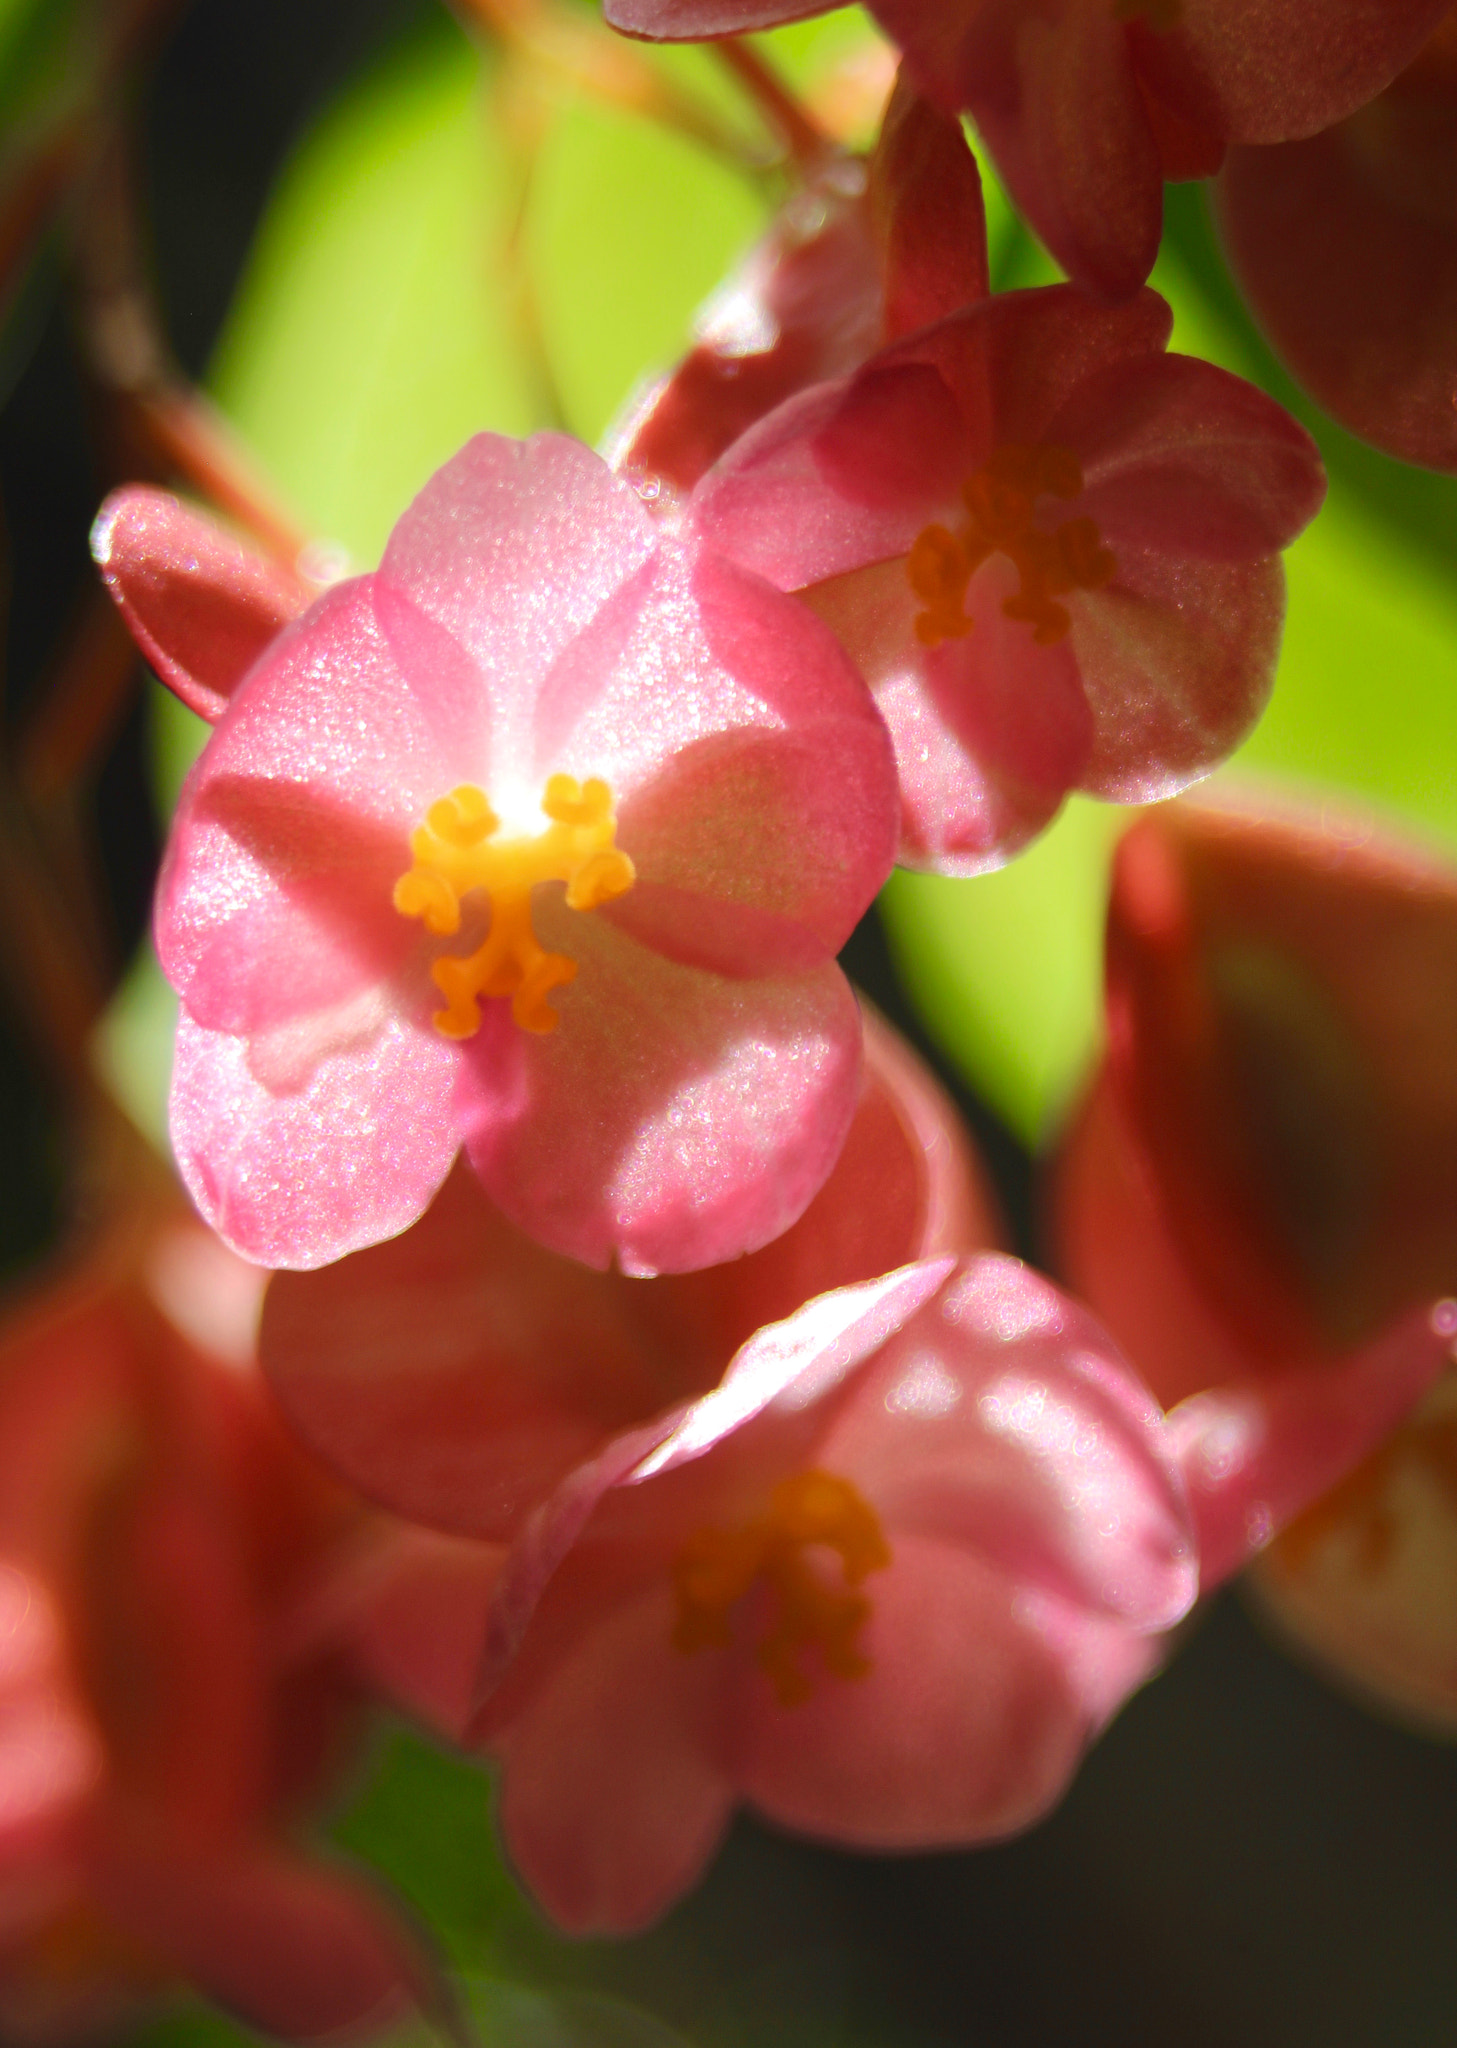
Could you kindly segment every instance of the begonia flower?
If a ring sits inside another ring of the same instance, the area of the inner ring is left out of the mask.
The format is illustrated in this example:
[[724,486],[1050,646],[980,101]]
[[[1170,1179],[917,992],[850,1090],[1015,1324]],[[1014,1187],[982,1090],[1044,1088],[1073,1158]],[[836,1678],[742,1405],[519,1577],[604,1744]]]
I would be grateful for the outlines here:
[[[1226,143],[1278,143],[1326,128],[1375,97],[1416,53],[1449,0],[1220,0],[870,0],[870,11],[903,52],[907,68],[921,90],[950,112],[968,111],[976,121],[1014,198],[1075,284],[1109,301],[1128,297],[1145,281],[1159,247],[1163,180],[1207,175],[1217,169]],[[604,0],[607,18],[626,33],[656,39],[699,39],[739,34],[826,10],[806,0]]]
[[1276,404],[1249,384],[1198,359],[1164,353],[1171,314],[1152,291],[1116,311],[1096,307],[1068,286],[999,295],[887,347],[849,379],[801,392],[743,437],[697,487],[685,514],[694,532],[786,590],[797,591],[836,630],[871,685],[894,738],[902,802],[900,861],[960,874],[998,865],[1051,820],[1070,788],[1125,802],[1167,795],[1215,766],[1252,727],[1272,684],[1285,601],[1280,553],[1318,510],[1325,481],[1314,443]]
[[[1272,1431],[1287,1429],[1297,1456],[1325,1465],[1298,1480],[1309,1501],[1328,1490],[1397,1427],[1449,1356],[1457,1314],[1457,1089],[1450,1023],[1457,997],[1457,876],[1444,862],[1387,838],[1362,818],[1188,803],[1149,814],[1126,834],[1117,852],[1108,934],[1108,1055],[1059,1161],[1054,1202],[1060,1271],[1106,1322],[1190,1441],[1183,1450],[1197,1512],[1203,1477],[1267,1456]],[[1223,1574],[1260,1548],[1292,1510],[1203,1530]]]
[[1060,1796],[1087,1742],[1158,1659],[1158,1636],[1184,1614],[1196,1590],[1197,1564],[1183,1486],[1158,1409],[1091,1316],[1015,1259],[932,1260],[816,1299],[742,1348],[721,1385],[691,1406],[672,1435],[631,1430],[570,1475],[518,1538],[495,1582],[484,1694],[470,1732],[501,1761],[500,1824],[520,1874],[557,1921],[574,1932],[619,1931],[653,1920],[693,1881],[741,1800],[773,1821],[823,1840],[880,1851],[967,1844],[1025,1828]]
[[1457,1729],[1457,1371],[1449,1371],[1379,1449],[1350,1476],[1287,1528],[1255,1563],[1248,1582],[1258,1606],[1288,1644],[1358,1696],[1408,1724],[1450,1738]]
[[607,440],[606,456],[660,511],[668,508],[747,428],[800,388],[850,373],[883,343],[987,296],[986,228],[980,174],[959,125],[918,96],[900,77],[869,161],[836,150],[792,193],[763,238],[696,316],[694,346],[673,371],[635,398]]
[[333,1641],[295,1624],[345,1563],[357,1514],[302,1458],[277,1424],[250,1359],[260,1279],[170,1201],[129,1182],[130,1211],[83,1260],[12,1309],[0,1334],[0,2033],[7,2042],[74,2044],[185,1978],[252,2024],[291,2041],[357,2039],[389,2028],[428,2001],[422,1958],[370,1885],[295,1840],[297,1827],[328,1789],[362,1700]]
[[1457,417],[1453,403],[1457,323],[1457,14],[1449,13],[1415,62],[1380,96],[1343,122],[1314,137],[1273,147],[1233,149],[1216,187],[1216,214],[1227,255],[1245,297],[1278,354],[1305,389],[1349,431],[1402,460],[1457,471]]
[[[894,766],[886,734],[865,687],[824,627],[750,575],[661,531],[634,492],[578,443],[547,433],[523,444],[481,434],[439,472],[399,521],[377,572],[337,585],[268,645],[240,680],[182,797],[159,887],[156,945],[182,1003],[172,1090],[172,1143],[202,1213],[245,1256],[279,1266],[313,1266],[396,1233],[422,1213],[461,1147],[502,1213],[536,1239],[585,1262],[640,1272],[707,1265],[773,1239],[798,1217],[832,1166],[853,1111],[861,1035],[855,1001],[833,957],[886,875],[894,846]],[[130,493],[98,521],[97,553],[125,595],[137,585],[136,551],[117,564]],[[152,638],[166,640],[164,606],[152,607]]]
[[492,1541],[508,1539],[567,1473],[622,1431],[661,1418],[665,1430],[683,1404],[716,1386],[737,1349],[761,1326],[782,1320],[812,1297],[934,1255],[985,1248],[1001,1241],[994,1205],[953,1108],[909,1049],[882,1022],[867,1016],[866,1065],[850,1134],[828,1179],[794,1227],[768,1246],[726,1265],[650,1280],[594,1271],[534,1244],[504,1218],[468,1170],[458,1166],[425,1216],[404,1235],[315,1272],[278,1274],[269,1285],[259,1340],[264,1367],[294,1432],[356,1488],[415,1523]]

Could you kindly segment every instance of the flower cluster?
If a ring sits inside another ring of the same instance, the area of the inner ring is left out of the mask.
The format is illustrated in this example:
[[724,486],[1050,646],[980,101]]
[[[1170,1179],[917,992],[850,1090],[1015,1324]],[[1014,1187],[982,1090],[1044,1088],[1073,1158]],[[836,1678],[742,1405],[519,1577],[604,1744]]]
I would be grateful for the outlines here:
[[[164,492],[133,485],[108,499],[93,534],[100,572],[156,671],[215,730],[180,799],[157,896],[156,948],[181,1003],[170,1113],[178,1169],[224,1252],[269,1267],[261,1365],[291,1431],[353,1489],[406,1523],[332,1607],[354,1674],[500,1767],[502,1828],[520,1873],[564,1927],[613,1931],[645,1924],[691,1883],[738,1802],[815,1837],[882,1850],[990,1840],[1041,1815],[1195,1601],[1273,1539],[1266,1591],[1331,1656],[1369,1637],[1379,1683],[1451,1710],[1451,1670],[1431,1681],[1411,1573],[1392,1605],[1351,1591],[1399,1547],[1392,1432],[1438,1379],[1457,1333],[1457,1104],[1437,1032],[1457,996],[1453,877],[1333,824],[1188,804],[1153,810],[1121,842],[1109,919],[1107,1060],[1056,1167],[1057,1284],[1017,1260],[958,1114],[906,1044],[859,1003],[836,958],[895,863],[967,876],[1012,858],[1078,789],[1123,804],[1166,799],[1226,759],[1272,688],[1285,600],[1280,556],[1319,509],[1325,474],[1307,433],[1252,384],[1168,347],[1171,312],[1148,286],[1164,178],[1224,169],[1220,212],[1239,266],[1295,367],[1363,432],[1445,462],[1430,363],[1449,319],[1426,252],[1450,230],[1408,203],[1447,79],[1441,0],[1304,1],[879,0],[906,60],[871,158],[829,151],[712,308],[691,353],[628,411],[602,456],[559,433],[473,438],[405,509],[375,570],[319,590]],[[289,2035],[349,2025],[425,1996],[417,1959],[346,1885],[283,1856],[278,1815],[319,1764],[274,1756],[295,1676],[255,1610],[300,1601],[237,1562],[237,1517],[280,1512],[291,1478],[210,1479],[246,1394],[194,1359],[184,1386],[153,1308],[133,1313],[124,1363],[98,1307],[95,1340],[37,1391],[23,1332],[0,1382],[6,1455],[50,1499],[0,1524],[0,1699],[20,1762],[0,1801],[0,1846],[36,1883],[12,1981],[43,1988],[56,1913],[88,1944],[103,1926]],[[1072,282],[993,294],[967,112]],[[802,12],[761,0],[610,0],[611,20],[639,36],[719,36]],[[108,1692],[95,1574],[113,1576],[170,1703],[148,1719]],[[1279,214],[1338,191],[1359,261],[1307,277]],[[1451,1520],[1450,1382],[1407,1427]],[[76,1452],[67,1373],[99,1373],[113,1435]],[[316,1960],[295,1985],[270,1945],[295,1913]],[[1377,170],[1353,143],[1389,107]],[[1347,317],[1386,265],[1405,282]],[[29,1736],[39,1687],[65,1710]]]

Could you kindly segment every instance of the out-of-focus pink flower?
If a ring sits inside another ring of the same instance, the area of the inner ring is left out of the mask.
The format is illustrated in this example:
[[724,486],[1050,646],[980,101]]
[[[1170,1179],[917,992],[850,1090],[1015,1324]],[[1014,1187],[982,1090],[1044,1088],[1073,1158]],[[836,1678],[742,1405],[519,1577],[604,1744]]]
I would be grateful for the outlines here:
[[[1450,1024],[1457,998],[1457,875],[1354,818],[1184,804],[1146,816],[1123,838],[1116,861],[1108,940],[1108,1057],[1061,1157],[1055,1192],[1060,1271],[1103,1318],[1174,1416],[1211,1577],[1237,1567],[1301,1505],[1325,1493],[1401,1422],[1449,1356],[1457,1315],[1447,1297],[1457,1290],[1457,1086]],[[1226,1473],[1275,1459],[1284,1474],[1251,1484],[1241,1518],[1207,1509]]]
[[1449,14],[1419,57],[1384,93],[1348,119],[1316,136],[1276,147],[1233,149],[1216,188],[1216,212],[1228,257],[1251,308],[1294,376],[1344,427],[1398,458],[1447,471],[1457,470],[1457,376],[1457,14]]
[[[313,1266],[395,1233],[422,1212],[464,1141],[472,1165],[500,1209],[531,1236],[588,1263],[642,1272],[707,1265],[773,1239],[800,1214],[833,1165],[853,1110],[861,1035],[855,1001],[833,957],[890,868],[894,833],[894,764],[881,718],[831,633],[777,593],[723,560],[664,535],[635,494],[586,449],[557,434],[520,443],[482,434],[437,474],[398,523],[378,572],[336,586],[267,646],[241,679],[176,658],[228,703],[180,805],[158,894],[157,950],[183,1001],[171,1097],[173,1142],[189,1190],[226,1241],[270,1265]],[[98,522],[97,551],[115,592],[163,647],[173,614],[138,524],[138,494],[122,493]]]
[[738,1802],[817,1838],[881,1850],[978,1842],[1027,1826],[1060,1796],[1087,1741],[1155,1662],[1158,1636],[1188,1609],[1198,1576],[1184,1493],[1157,1408],[1091,1316],[1015,1260],[991,1255],[925,1263],[814,1300],[743,1347],[721,1385],[692,1405],[669,1437],[633,1430],[570,1475],[514,1545],[495,1586],[486,1691],[472,1731],[502,1762],[501,1825],[519,1871],[555,1919],[573,1931],[622,1930],[652,1920],[692,1882]]
[[[1147,277],[1158,248],[1163,180],[1205,175],[1217,169],[1227,142],[1272,143],[1313,134],[1365,104],[1413,57],[1449,0],[871,0],[871,11],[904,52],[908,70],[923,91],[947,110],[972,113],[1017,203],[1076,284],[1109,301],[1130,296]],[[628,33],[658,39],[696,39],[741,33],[826,10],[804,0],[605,0],[608,19]]]
[[387,2028],[421,2003],[421,1959],[369,1886],[296,1844],[292,1830],[325,1789],[358,1700],[334,1648],[290,1620],[320,1599],[355,1517],[281,1433],[250,1360],[259,1278],[188,1218],[130,1182],[131,1215],[81,1264],[13,1311],[0,1338],[0,2032],[8,2043],[76,2043],[144,1997],[186,1978],[252,2023],[292,2041],[351,2039]]
[[1118,310],[1099,309],[1068,286],[1000,295],[885,348],[850,379],[802,392],[742,438],[696,488],[686,518],[707,541],[806,601],[833,626],[871,684],[895,742],[902,806],[901,861],[960,874],[999,864],[1048,822],[1072,787],[1124,802],[1170,794],[1217,763],[1253,725],[1271,685],[1284,610],[1280,552],[1317,511],[1325,476],[1310,437],[1254,386],[1194,358],[1164,354],[1171,315],[1150,291]]
[[1420,1728],[1450,1737],[1457,1729],[1457,1371],[1449,1371],[1389,1439],[1349,1477],[1280,1535],[1257,1562],[1248,1581],[1261,1607],[1287,1641],[1362,1698]]
[[260,1343],[265,1369],[295,1432],[357,1488],[416,1523],[492,1541],[509,1538],[566,1474],[623,1430],[659,1420],[666,1432],[684,1403],[717,1385],[735,1352],[760,1326],[786,1318],[809,1298],[934,1255],[993,1247],[1001,1236],[992,1201],[953,1108],[909,1049],[880,1021],[867,1017],[867,1063],[850,1135],[827,1182],[789,1233],[742,1259],[693,1273],[645,1279],[595,1272],[533,1244],[503,1218],[468,1172],[458,1167],[424,1218],[403,1236],[316,1272],[277,1275],[267,1293]]
[[869,160],[837,151],[793,193],[764,238],[698,315],[696,345],[675,369],[636,399],[609,438],[607,457],[660,511],[668,508],[749,426],[803,387],[848,374],[885,342],[985,297],[988,289],[985,220],[978,169],[958,123],[934,108],[900,78],[887,107],[878,144]]

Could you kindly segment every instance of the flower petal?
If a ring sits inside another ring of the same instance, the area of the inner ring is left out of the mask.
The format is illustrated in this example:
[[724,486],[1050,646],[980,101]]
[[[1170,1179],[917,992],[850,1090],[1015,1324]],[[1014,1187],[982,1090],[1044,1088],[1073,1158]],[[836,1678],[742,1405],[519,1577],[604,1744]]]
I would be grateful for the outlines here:
[[524,1879],[557,1923],[574,1934],[623,1933],[651,1923],[693,1882],[726,1827],[733,1796],[720,1754],[727,1742],[718,1654],[691,1659],[672,1648],[672,1593],[666,1582],[607,1607],[536,1684],[523,1710],[495,1745],[504,1763],[499,1819],[510,1853]]
[[537,745],[538,769],[605,775],[618,801],[618,844],[633,857],[639,883],[609,908],[610,920],[667,955],[739,975],[818,965],[840,948],[890,869],[894,844],[895,773],[889,740],[868,691],[831,633],[804,608],[713,554],[668,546],[578,640],[540,696]]
[[870,194],[881,244],[885,281],[884,332],[888,338],[911,333],[989,295],[986,223],[979,170],[958,121],[913,90],[902,67],[887,106],[870,167]]
[[422,1964],[372,1889],[359,1879],[267,1848],[248,1845],[230,1856],[168,1860],[127,1857],[108,1870],[105,1893],[109,1910],[129,1933],[166,1957],[215,1999],[251,2023],[288,2042],[365,2040],[411,2017],[424,2005]]
[[1284,613],[1285,580],[1279,558],[1230,563],[1170,558],[1159,551],[1123,547],[1113,582],[1098,591],[1073,593],[1067,601],[1073,622],[1070,638],[1095,726],[1092,752],[1078,786],[1094,794],[1121,802],[1149,801],[1172,794],[1219,764],[1254,726],[1273,685]]
[[922,361],[883,367],[877,359],[856,379],[813,388],[788,401],[736,443],[697,487],[688,506],[687,522],[706,542],[783,590],[796,590],[864,564],[906,554],[918,530],[941,511],[978,453],[951,392],[935,367]]
[[1457,1302],[1445,1300],[1405,1314],[1362,1349],[1335,1363],[1325,1358],[1310,1366],[1214,1389],[1189,1397],[1168,1418],[1200,1533],[1202,1592],[1242,1567],[1281,1527],[1331,1488],[1386,1438],[1456,1354]]
[[[877,1850],[927,1849],[996,1839],[1027,1827],[1059,1799],[1098,1723],[1068,1675],[1079,1666],[1065,1641],[1049,1640],[997,1567],[949,1543],[892,1530],[893,1562],[866,1585],[872,1610],[860,1640],[871,1669],[857,1680],[823,1678],[807,1701],[779,1706],[763,1674],[745,1670],[737,1777],[744,1797],[774,1821],[826,1840]],[[1099,1707],[1143,1678],[1150,1661],[1148,1646],[1130,1633],[1097,1627],[1080,1614],[1083,1660],[1095,1653],[1117,1666],[1100,1687]]]
[[146,658],[160,677],[188,707],[212,724],[217,722],[235,689],[272,639],[305,608],[309,597],[299,579],[212,520],[164,491],[131,485],[107,498],[91,530],[91,549],[103,579]]
[[594,919],[546,905],[536,919],[543,944],[580,960],[581,975],[559,998],[561,1029],[508,1047],[515,1071],[507,1085],[493,1041],[485,1030],[466,1047],[462,1112],[470,1161],[505,1214],[543,1243],[601,1268],[614,1256],[627,1273],[683,1270],[737,1256],[787,1230],[825,1180],[845,1138],[854,1106],[860,1034],[854,998],[834,963],[800,974],[734,982],[662,959]]
[[[1261,327],[1298,382],[1348,430],[1399,459],[1449,472],[1457,470],[1457,426],[1451,365],[1457,345],[1457,231],[1434,195],[1450,189],[1457,163],[1450,140],[1436,152],[1428,135],[1437,124],[1414,118],[1394,92],[1347,124],[1303,141],[1276,147],[1233,150],[1216,189],[1216,218],[1231,267]],[[1421,204],[1374,168],[1409,124],[1420,155],[1414,167],[1433,202]],[[1447,166],[1442,180],[1430,182],[1429,151]]]
[[1086,490],[1068,515],[1093,517],[1116,556],[1121,545],[1230,562],[1271,555],[1290,544],[1317,513],[1325,493],[1325,476],[1316,445],[1285,410],[1247,381],[1192,357],[1171,355],[1118,365],[1088,379],[1048,427],[1049,440],[1072,449],[1082,463]]
[[569,1469],[619,1430],[655,1414],[678,1392],[672,1356],[661,1356],[636,1317],[638,1287],[617,1273],[601,1274],[535,1244],[504,1219],[462,1162],[414,1229],[315,1273],[278,1275],[266,1297],[259,1349],[285,1414],[307,1444],[354,1485],[411,1520],[461,1535],[497,1539],[507,1536]]
[[393,882],[410,866],[409,833],[432,801],[461,777],[431,696],[458,685],[443,648],[418,691],[400,664],[380,619],[372,578],[338,586],[271,648],[221,722],[184,792],[159,889],[155,935],[162,966],[196,1018],[215,1030],[256,1031],[353,996],[396,973],[418,943],[418,927],[392,907]]
[[653,553],[658,538],[652,519],[634,492],[610,472],[600,456],[562,434],[539,434],[524,442],[480,433],[432,477],[397,523],[382,560],[380,576],[451,637],[476,664],[492,712],[495,755],[509,770],[529,761],[534,694],[553,664],[603,605]]
[[978,570],[965,600],[975,625],[969,635],[928,650],[918,641],[913,627],[920,603],[911,589],[903,560],[883,563],[820,584],[805,596],[832,627],[869,681],[895,747],[901,802],[900,865],[968,875],[999,866],[1048,823],[1086,768],[1094,727],[1069,643],[1038,646],[1027,624],[1006,618],[1001,602],[1017,588],[1016,571],[1000,556]]
[[[877,11],[904,49],[912,72],[932,96],[948,96],[973,115],[1018,206],[1078,287],[1108,302],[1126,299],[1143,283],[1156,257],[1161,226],[1162,165],[1134,72],[1125,27],[1111,8],[1073,3],[1033,11],[1020,4],[960,4],[941,25],[919,0],[878,0]],[[963,22],[951,70],[922,47],[927,31],[919,18],[931,17],[930,35],[943,38]]]
[[1270,144],[1310,135],[1345,117],[1379,93],[1414,56],[1446,11],[1450,0],[1183,0],[1179,19],[1167,32],[1139,37],[1139,63],[1161,96],[1182,113],[1236,142]]
[[179,1170],[200,1211],[222,1238],[246,1258],[274,1267],[320,1265],[403,1229],[421,1213],[448,1170],[459,1140],[450,1097],[459,1051],[442,1037],[390,1016],[364,1015],[350,1038],[337,1019],[296,1056],[307,1077],[285,1072],[276,1088],[257,1077],[257,1055],[242,1038],[206,1030],[183,1012],[179,1020],[171,1097],[171,1133]]
[[1011,1584],[1040,1588],[1065,1606],[1077,1605],[1143,1633],[1166,1629],[1183,1616],[1197,1591],[1197,1565],[1183,1489],[1156,1402],[1102,1327],[1081,1305],[1016,1260],[989,1254],[963,1262],[944,1288],[861,1372],[816,1454],[824,1468],[845,1474],[874,1505],[885,1528],[959,1546],[982,1557]]

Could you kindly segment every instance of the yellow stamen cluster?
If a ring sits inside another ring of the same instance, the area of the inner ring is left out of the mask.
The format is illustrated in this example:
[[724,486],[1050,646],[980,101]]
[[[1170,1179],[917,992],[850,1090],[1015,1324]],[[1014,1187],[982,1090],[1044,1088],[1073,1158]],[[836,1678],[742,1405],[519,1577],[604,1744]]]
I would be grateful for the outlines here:
[[[777,1484],[767,1513],[731,1529],[704,1528],[690,1536],[673,1563],[673,1581],[678,1608],[672,1643],[682,1652],[731,1643],[730,1612],[761,1580],[775,1595],[775,1616],[756,1653],[783,1706],[809,1698],[814,1683],[802,1668],[800,1653],[813,1646],[828,1673],[847,1680],[862,1676],[871,1668],[856,1641],[872,1603],[856,1589],[871,1572],[887,1567],[892,1558],[875,1511],[848,1481],[824,1471],[806,1470]],[[808,1554],[818,1549],[838,1556],[844,1585],[828,1583],[823,1565]]]
[[1091,518],[1073,519],[1048,532],[1034,523],[1037,500],[1046,495],[1068,500],[1079,496],[1084,484],[1077,458],[1065,447],[1007,447],[997,450],[985,467],[962,486],[968,520],[957,531],[932,523],[917,536],[907,559],[908,580],[925,607],[915,620],[916,635],[927,648],[971,633],[973,622],[965,610],[966,589],[977,569],[995,552],[1009,557],[1019,573],[1019,590],[1003,602],[1004,615],[1030,624],[1037,644],[1053,645],[1067,635],[1071,618],[1057,598],[1073,590],[1101,588],[1114,574],[1116,563]]
[[615,845],[616,820],[609,786],[598,777],[580,784],[568,774],[550,776],[539,808],[549,823],[538,833],[500,837],[500,822],[480,788],[464,784],[431,805],[422,824],[411,834],[412,868],[394,885],[393,904],[404,915],[421,918],[429,931],[445,937],[460,929],[463,897],[479,889],[490,898],[490,927],[482,944],[467,957],[440,956],[430,970],[448,1005],[433,1016],[436,1027],[449,1037],[469,1038],[480,1026],[479,997],[511,997],[513,1018],[521,1028],[541,1034],[555,1029],[559,1019],[545,998],[576,976],[577,962],[541,947],[531,921],[531,891],[539,882],[565,882],[567,907],[587,911],[627,892],[636,878],[632,860]]

